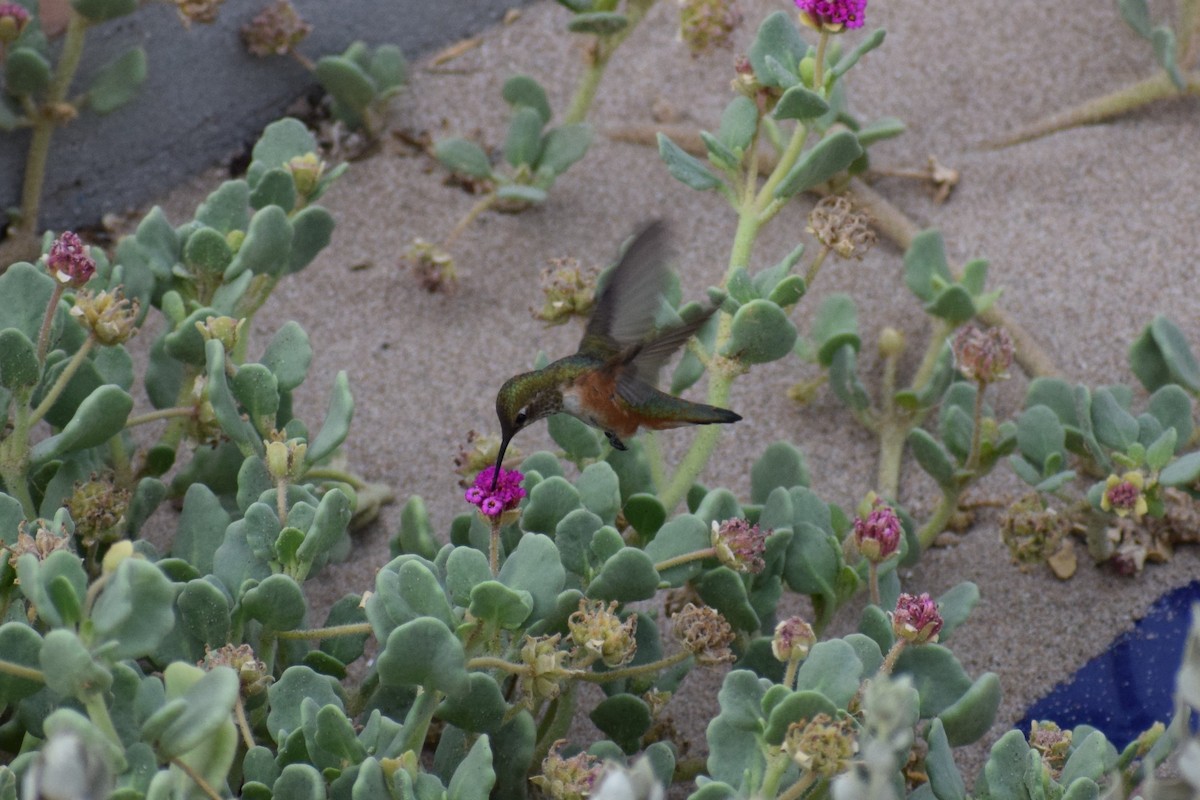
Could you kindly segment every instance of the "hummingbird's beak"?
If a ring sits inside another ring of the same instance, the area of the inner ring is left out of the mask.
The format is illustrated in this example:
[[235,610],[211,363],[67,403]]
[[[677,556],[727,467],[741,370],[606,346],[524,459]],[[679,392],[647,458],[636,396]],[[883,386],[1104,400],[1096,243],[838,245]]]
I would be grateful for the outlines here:
[[507,432],[503,435],[495,466],[490,491],[495,492],[503,461],[507,447],[513,435]]

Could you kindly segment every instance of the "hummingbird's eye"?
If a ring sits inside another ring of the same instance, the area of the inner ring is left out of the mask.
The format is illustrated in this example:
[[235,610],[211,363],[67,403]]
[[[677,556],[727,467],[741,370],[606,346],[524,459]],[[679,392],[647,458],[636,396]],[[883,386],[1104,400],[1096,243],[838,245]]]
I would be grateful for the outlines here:
[[521,409],[516,415],[514,419],[515,424],[519,426],[524,424],[527,419],[527,414],[525,409]]

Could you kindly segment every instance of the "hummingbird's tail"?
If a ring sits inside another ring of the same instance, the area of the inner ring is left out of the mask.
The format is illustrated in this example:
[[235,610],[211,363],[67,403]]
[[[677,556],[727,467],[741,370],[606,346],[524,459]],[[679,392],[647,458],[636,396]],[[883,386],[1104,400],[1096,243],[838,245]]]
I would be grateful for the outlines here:
[[665,414],[658,415],[642,423],[644,427],[655,429],[664,429],[688,425],[730,424],[743,420],[742,416],[728,409],[705,404],[692,402],[668,396],[672,402],[668,401]]

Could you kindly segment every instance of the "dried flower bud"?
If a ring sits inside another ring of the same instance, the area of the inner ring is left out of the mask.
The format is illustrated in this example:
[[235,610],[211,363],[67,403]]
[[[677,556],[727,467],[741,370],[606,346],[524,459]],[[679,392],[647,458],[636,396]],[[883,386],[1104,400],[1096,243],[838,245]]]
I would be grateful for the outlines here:
[[25,773],[22,783],[21,797],[27,800],[84,800],[107,797],[113,786],[113,776],[104,755],[75,732],[61,727],[54,732],[33,759]]
[[867,0],[795,0],[800,20],[805,26],[830,33],[838,33],[845,29],[853,29],[863,27]]
[[[40,561],[44,561],[50,554],[58,550],[74,551],[69,531],[53,531],[54,522],[40,518],[32,521],[23,521],[19,524],[16,540],[12,545],[0,545],[0,549],[8,550],[8,563],[15,570],[19,559],[22,554],[31,553]],[[32,536],[28,531],[32,528],[34,532]]]
[[503,516],[508,512],[516,511],[521,500],[527,495],[521,484],[525,476],[520,471],[501,468],[493,490],[492,486],[495,469],[494,464],[480,472],[471,488],[467,490],[464,496],[468,502],[478,507],[481,513],[491,522],[498,522],[505,524],[513,520]]
[[737,5],[736,0],[679,0],[681,5],[680,18],[680,36],[694,57],[715,49],[729,46],[732,34],[741,24],[743,16]]
[[197,329],[205,341],[216,340],[220,342],[226,354],[233,353],[241,340],[246,323],[246,319],[236,319],[226,316],[214,316],[195,323]]
[[225,0],[174,0],[181,20],[186,27],[193,23],[210,24],[216,21],[219,8]]
[[436,245],[421,238],[416,238],[404,255],[404,259],[417,276],[423,288],[430,293],[452,290],[457,284],[458,280],[453,257],[447,252]]
[[541,774],[529,780],[538,787],[543,795],[551,800],[584,800],[591,795],[592,788],[604,769],[599,759],[583,751],[569,758],[563,758],[558,751],[567,740],[557,740],[541,764]]
[[75,298],[75,304],[70,310],[71,315],[77,318],[99,344],[109,346],[125,342],[136,333],[136,322],[140,305],[136,299],[130,300],[124,297],[120,286],[110,291],[105,290],[95,293],[82,289]]
[[250,53],[260,57],[272,55],[288,55],[312,32],[312,26],[300,17],[289,0],[279,0],[263,10],[241,29],[243,42]]
[[326,166],[324,161],[320,160],[316,153],[311,152],[295,157],[288,161],[284,168],[291,174],[298,195],[302,198],[307,199],[314,193],[324,172]]
[[77,482],[71,495],[65,502],[81,542],[86,548],[96,544],[108,544],[121,537],[126,520],[125,516],[131,499],[131,491],[114,486],[111,476],[102,478],[94,472],[86,482]]
[[1031,724],[1031,728],[1028,740],[1029,746],[1040,754],[1043,762],[1055,779],[1059,777],[1070,751],[1072,742],[1072,732],[1068,730],[1063,730],[1055,723],[1051,721],[1040,721],[1034,720]]
[[751,525],[746,519],[734,518],[720,523],[714,520],[711,527],[711,545],[715,549],[718,560],[727,567],[742,573],[757,574],[765,568],[764,556],[767,534],[762,533],[757,525]]
[[571,672],[565,665],[568,653],[557,648],[561,638],[561,633],[553,636],[533,637],[527,636],[520,653],[521,661],[527,666],[527,672],[521,675],[520,681],[526,703],[533,707],[542,702],[556,698],[561,690],[561,683],[569,677]]
[[571,638],[577,646],[593,656],[600,658],[607,667],[616,668],[628,663],[636,653],[636,644],[635,640],[637,617],[632,613],[623,623],[615,612],[618,604],[615,600],[607,605],[602,601],[581,599],[578,610],[569,617],[568,624]]
[[251,646],[247,644],[234,645],[227,644],[213,651],[206,644],[204,659],[197,665],[208,671],[220,666],[229,667],[237,673],[239,678],[241,695],[245,698],[257,696],[266,690],[274,680],[266,664],[257,658]]
[[1004,328],[995,327],[984,330],[975,325],[971,324],[961,328],[954,338],[952,346],[956,368],[966,379],[981,384],[989,384],[1008,378],[1008,370],[1014,358],[1014,348],[1011,338]]
[[869,215],[856,211],[849,198],[839,195],[830,195],[821,199],[809,213],[807,230],[823,245],[844,259],[854,258],[861,260],[876,242],[876,234],[870,226]]
[[1003,512],[999,522],[1001,538],[1014,561],[1023,567],[1041,563],[1059,550],[1071,527],[1071,520],[1047,506],[1036,493],[1025,497],[1015,503]]
[[865,518],[861,516],[855,518],[853,532],[855,544],[860,553],[869,561],[878,565],[898,552],[902,534],[901,523],[894,510],[877,497],[873,504],[873,508]]
[[1136,519],[1140,518],[1148,512],[1148,503],[1145,490],[1145,477],[1141,471],[1133,470],[1118,476],[1114,474],[1108,476],[1101,499],[1101,510],[1114,513],[1122,517],[1132,515]]
[[533,312],[533,317],[551,325],[563,324],[573,317],[587,318],[592,310],[595,297],[597,270],[584,271],[577,260],[570,258],[550,259],[550,267],[542,271],[540,282],[545,301],[541,309]]
[[64,231],[54,242],[46,258],[49,273],[62,283],[77,288],[84,286],[95,273],[96,263],[81,240],[74,232]]
[[13,2],[0,3],[0,46],[14,42],[29,23],[30,15],[27,9],[21,5]]
[[786,663],[794,661],[798,663],[806,658],[811,648],[816,643],[817,638],[813,629],[802,617],[792,616],[778,623],[775,628],[771,646],[773,654],[777,660]]
[[736,659],[729,647],[735,637],[731,627],[719,612],[709,606],[699,606],[689,603],[672,618],[674,635],[684,648],[691,652],[700,665],[714,665],[724,663],[730,663]]
[[821,713],[809,720],[802,720],[789,726],[782,748],[787,752],[801,769],[824,778],[829,778],[846,771],[852,758],[859,751],[853,720],[847,716],[835,721],[829,714]]
[[893,631],[896,637],[915,644],[933,643],[937,642],[939,632],[944,624],[936,604],[927,592],[918,596],[902,593],[898,598],[895,611],[891,614]]

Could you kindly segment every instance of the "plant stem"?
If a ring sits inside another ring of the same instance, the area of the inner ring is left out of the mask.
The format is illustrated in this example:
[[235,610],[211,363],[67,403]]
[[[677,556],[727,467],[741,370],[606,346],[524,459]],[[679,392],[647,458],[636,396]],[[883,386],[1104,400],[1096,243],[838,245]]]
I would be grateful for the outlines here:
[[119,749],[123,748],[123,744],[113,725],[103,694],[92,692],[88,692],[77,698],[82,702],[92,723]]
[[492,519],[489,544],[489,564],[492,576],[497,577],[499,570],[500,525],[500,519],[497,517]]
[[554,702],[551,707],[548,723],[544,726],[544,730],[536,743],[532,763],[539,764],[544,760],[554,742],[565,737],[570,727],[576,706],[576,696],[577,684],[572,683],[567,686]]
[[822,28],[820,32],[815,55],[813,86],[814,91],[823,97],[826,95],[824,83],[824,73],[827,45],[830,38],[830,33]]
[[457,239],[478,216],[490,208],[499,200],[495,191],[491,191],[478,200],[458,222],[444,240],[443,247],[449,249]]
[[609,671],[604,673],[584,672],[575,673],[575,677],[580,680],[592,683],[603,683],[630,678],[663,670],[680,663],[691,657],[692,653],[686,650],[682,650],[674,654],[654,662]]
[[943,531],[947,523],[958,507],[958,502],[962,492],[961,488],[948,491],[943,488],[943,495],[934,513],[918,531],[918,539],[922,551],[927,550],[939,533]]
[[810,289],[814,282],[824,261],[831,250],[828,246],[823,245],[816,255],[806,271],[805,280],[806,287]]
[[283,631],[276,632],[276,636],[280,639],[293,640],[319,640],[372,633],[371,623],[363,622],[361,623],[352,623],[315,629]]
[[653,5],[656,0],[641,0],[628,3],[625,12],[626,26],[612,35],[594,37],[592,55],[589,65],[580,79],[567,111],[563,118],[564,125],[584,122],[594,101],[595,96],[608,64],[612,56],[626,38],[630,35]]
[[781,750],[768,757],[768,763],[763,778],[761,791],[753,797],[775,798],[778,791],[778,785],[791,762],[790,756],[785,752]]
[[239,693],[234,706],[234,712],[235,720],[243,739],[243,741],[247,750],[252,749],[256,743],[246,715],[243,701]]
[[891,499],[897,498],[899,494],[899,483],[901,463],[908,433],[911,427],[907,422],[899,419],[893,415],[884,417],[881,421],[879,434],[880,446],[877,480],[878,491],[881,496]]
[[21,679],[45,683],[45,677],[42,671],[6,660],[0,659],[0,673]]
[[801,797],[812,787],[815,782],[817,777],[815,773],[808,771],[805,775],[778,797],[778,800],[797,800]]
[[1185,89],[1179,90],[1166,72],[1161,70],[1150,77],[1041,119],[1004,138],[987,144],[990,149],[999,149],[1026,142],[1070,128],[1103,122],[1159,100],[1185,94],[1200,95],[1200,75],[1189,73],[1184,75]]
[[222,800],[221,795],[205,780],[203,776],[190,765],[178,757],[174,757],[169,760],[172,765],[177,767],[191,779],[203,794],[211,800]]
[[55,283],[39,333],[37,344],[37,357],[39,364],[44,366],[46,356],[49,350],[49,341],[53,322],[59,303],[66,286],[53,275]]
[[58,399],[95,345],[95,339],[89,336],[72,357],[70,361],[56,380],[54,384],[31,414],[28,423],[31,426],[42,419]]
[[795,687],[795,681],[799,666],[803,660],[797,655],[789,658],[786,664],[784,677],[782,684],[786,689],[793,690]]
[[878,577],[878,565],[873,561],[869,561],[868,566],[869,587],[871,602],[875,605],[881,607],[881,601]]
[[167,419],[174,417],[190,417],[194,415],[196,411],[195,407],[189,406],[178,406],[158,410],[139,415],[132,416],[128,418],[125,425],[126,429],[140,425],[160,420]]
[[654,564],[654,568],[660,573],[664,571],[680,565],[695,561],[716,557],[716,550],[713,546],[704,549],[679,555]]
[[61,106],[65,101],[79,64],[89,21],[71,7],[56,70],[44,102],[33,117],[32,133],[23,180],[20,219],[9,230],[11,237],[32,239],[36,232],[51,138],[60,118]]
[[514,675],[520,675],[528,672],[528,667],[523,664],[515,664],[495,656],[479,656],[469,659],[466,665],[468,669],[479,670],[496,669]]
[[429,726],[440,700],[437,692],[426,687],[422,687],[407,715],[402,728],[402,736],[393,741],[400,744],[393,744],[383,756],[389,758],[396,758],[407,752],[412,752],[419,756],[423,748]]
[[982,437],[982,427],[984,404],[984,397],[986,386],[985,382],[977,383],[973,412],[973,428],[969,454],[964,466],[967,471],[973,472],[977,469],[979,462]]
[[906,639],[897,639],[886,655],[877,673],[879,675],[886,676],[891,674],[900,655],[908,643]]

